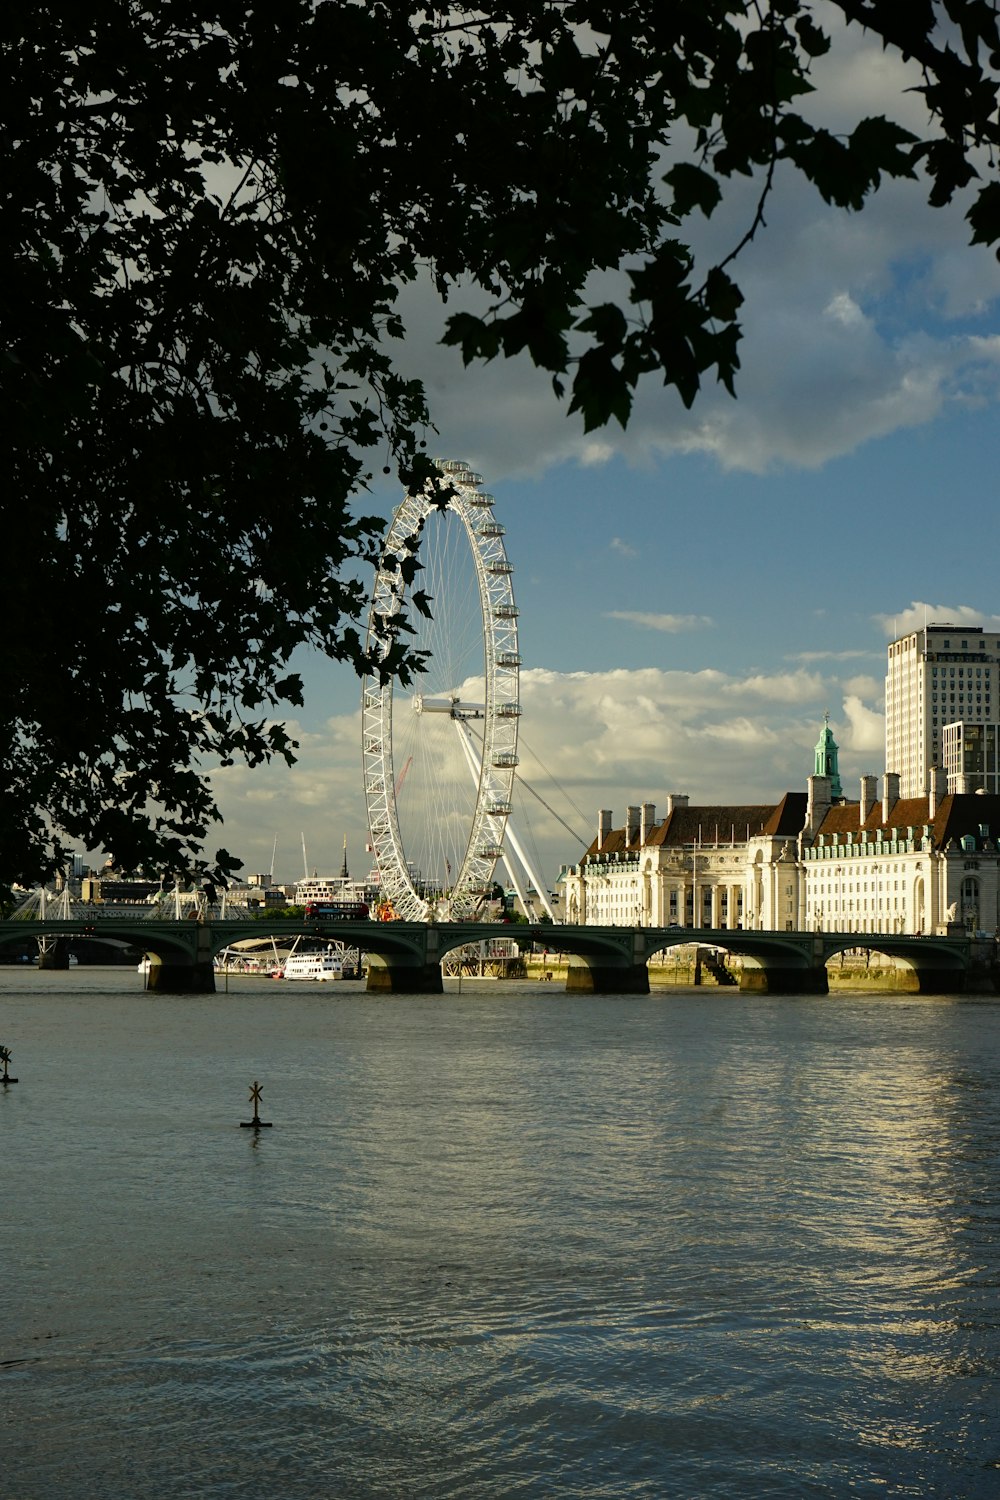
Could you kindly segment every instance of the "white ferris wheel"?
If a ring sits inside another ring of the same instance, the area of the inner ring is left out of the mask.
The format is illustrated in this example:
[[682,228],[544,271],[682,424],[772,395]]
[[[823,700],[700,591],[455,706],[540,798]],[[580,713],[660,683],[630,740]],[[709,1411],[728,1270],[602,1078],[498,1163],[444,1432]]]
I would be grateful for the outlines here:
[[[445,506],[430,492],[405,496],[391,523],[376,576],[369,617],[367,650],[377,662],[398,639],[398,619],[405,608],[411,647],[430,653],[426,669],[408,689],[367,676],[362,691],[362,738],[364,781],[370,837],[384,899],[402,920],[473,916],[492,890],[495,866],[512,834],[508,826],[517,762],[520,659],[511,565],[504,550],[504,528],[493,516],[494,497],[481,489],[482,479],[459,460],[435,461],[454,491]],[[429,595],[432,618],[426,618],[410,605],[412,590],[403,580],[398,561],[414,552],[421,566],[413,585]]]

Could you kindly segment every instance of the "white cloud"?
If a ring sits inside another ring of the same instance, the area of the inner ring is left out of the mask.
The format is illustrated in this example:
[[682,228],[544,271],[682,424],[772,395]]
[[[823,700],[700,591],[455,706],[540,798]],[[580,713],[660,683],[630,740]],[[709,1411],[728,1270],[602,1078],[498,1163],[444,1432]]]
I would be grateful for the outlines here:
[[[881,684],[852,679],[853,692],[835,678],[811,672],[735,675],[712,669],[691,672],[650,668],[568,673],[535,667],[521,672],[521,776],[588,843],[598,808],[611,807],[619,817],[627,804],[652,800],[662,809],[668,792],[687,792],[696,804],[775,801],[787,790],[804,790],[826,706],[843,700],[843,721],[830,725],[841,747],[840,770],[847,792],[881,758],[882,722],[876,706]],[[278,837],[277,871],[294,879],[304,870],[300,836],[305,835],[309,867],[330,873],[340,868],[343,836],[347,836],[352,874],[368,871],[360,770],[360,717],[357,711],[332,717],[314,731],[293,725],[301,744],[299,763],[291,769],[277,764],[261,772],[234,765],[212,776],[227,823],[219,838],[253,870],[269,868],[273,838]],[[577,859],[580,849],[555,816],[528,794],[521,793],[514,819],[550,878],[561,863]]]
[[824,680],[819,675],[800,671],[796,673],[784,673],[772,675],[760,674],[728,683],[722,690],[729,696],[739,696],[748,695],[773,702],[789,704],[815,702],[824,692]]
[[877,614],[872,617],[890,640],[921,629],[926,625],[938,625],[951,624],[957,627],[981,627],[990,631],[1000,631],[1000,615],[990,614],[968,605],[934,604],[922,601],[912,601],[910,605],[896,613]]
[[622,556],[630,559],[635,558],[639,555],[637,549],[619,537],[615,536],[611,540],[609,545],[611,550]]
[[700,615],[677,615],[673,614],[635,611],[610,611],[605,614],[606,618],[633,624],[641,628],[668,633],[677,633],[697,630],[713,626],[714,622],[711,617]]
[[841,687],[844,693],[870,701],[880,701],[884,693],[884,678],[878,678],[868,675],[858,675],[844,679],[841,683]]
[[[786,660],[808,663],[823,661],[837,662],[869,657],[880,655],[880,653],[862,649],[853,649],[841,651],[822,650],[793,653],[786,656]],[[821,616],[825,614],[825,610],[817,610],[816,615]]]
[[848,722],[848,729],[843,748],[854,754],[867,753],[878,756],[880,760],[884,753],[885,737],[884,717],[866,706],[856,694],[848,694],[844,700],[844,712]]

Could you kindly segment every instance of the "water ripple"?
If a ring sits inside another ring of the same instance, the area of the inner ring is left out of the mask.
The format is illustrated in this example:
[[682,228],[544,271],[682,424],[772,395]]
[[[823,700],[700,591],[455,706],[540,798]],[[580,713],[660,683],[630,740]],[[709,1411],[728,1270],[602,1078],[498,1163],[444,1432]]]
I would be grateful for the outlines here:
[[[994,1003],[874,1001],[865,997],[726,1003],[699,996],[593,1002],[485,987],[471,997],[386,1002],[342,990],[336,1003],[252,988],[194,1002],[153,1003],[86,976],[76,993],[0,976],[5,1036],[15,1040],[22,1084],[0,1101],[5,1143],[1,1381],[6,1491],[18,1500],[397,1498],[659,1500],[664,1496],[994,1496],[997,1492],[1000,1315],[1000,1010]],[[248,1077],[264,1077],[274,1137],[252,1144],[236,1129]]]

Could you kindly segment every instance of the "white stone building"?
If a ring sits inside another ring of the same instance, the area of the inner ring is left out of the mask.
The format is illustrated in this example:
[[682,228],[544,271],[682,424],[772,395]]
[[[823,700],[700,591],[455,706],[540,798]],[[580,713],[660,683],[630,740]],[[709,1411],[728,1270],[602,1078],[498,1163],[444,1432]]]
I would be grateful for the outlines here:
[[1000,926],[1000,795],[945,792],[945,772],[938,767],[931,772],[931,790],[924,796],[900,798],[898,776],[886,774],[881,799],[876,797],[876,777],[863,777],[861,801],[831,806],[801,842],[800,928],[868,933],[940,933],[956,927],[992,935]]
[[565,879],[565,921],[589,924],[695,928],[779,925],[781,893],[773,872],[787,845],[793,849],[805,817],[806,793],[790,793],[777,804],[690,806],[688,796],[669,796],[666,816],[658,824],[653,803],[628,807],[624,826],[613,829],[611,811],[599,813],[597,837],[578,866],[569,867]]
[[936,770],[927,795],[902,799],[897,775],[886,775],[880,799],[875,776],[862,777],[859,801],[832,800],[830,776],[811,776],[806,793],[789,793],[775,806],[690,807],[685,797],[670,798],[666,817],[658,824],[652,803],[629,808],[624,825],[615,829],[610,812],[599,814],[598,836],[582,860],[565,875],[566,921],[600,925],[851,932],[861,935],[935,933],[961,929],[992,934],[1000,927],[1000,795],[945,792],[944,771]]

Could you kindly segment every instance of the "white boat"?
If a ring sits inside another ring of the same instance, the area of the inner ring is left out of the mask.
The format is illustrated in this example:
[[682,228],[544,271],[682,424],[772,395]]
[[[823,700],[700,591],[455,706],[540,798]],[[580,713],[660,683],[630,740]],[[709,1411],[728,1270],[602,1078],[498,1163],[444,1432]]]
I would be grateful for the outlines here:
[[344,966],[342,953],[323,950],[322,952],[292,952],[276,976],[289,980],[324,981],[338,980],[344,977]]

